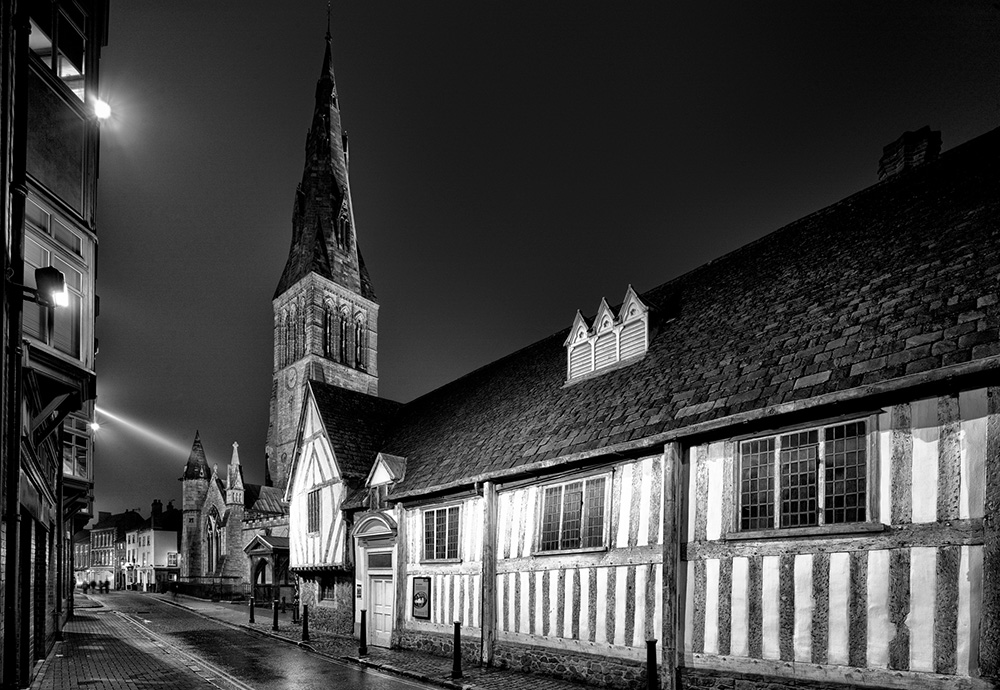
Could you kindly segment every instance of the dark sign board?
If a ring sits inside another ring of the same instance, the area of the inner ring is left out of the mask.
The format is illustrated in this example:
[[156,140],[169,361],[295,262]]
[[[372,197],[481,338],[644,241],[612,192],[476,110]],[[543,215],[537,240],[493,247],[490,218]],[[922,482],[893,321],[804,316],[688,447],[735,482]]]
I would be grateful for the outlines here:
[[416,619],[430,619],[431,599],[430,577],[414,577],[412,608],[413,617]]

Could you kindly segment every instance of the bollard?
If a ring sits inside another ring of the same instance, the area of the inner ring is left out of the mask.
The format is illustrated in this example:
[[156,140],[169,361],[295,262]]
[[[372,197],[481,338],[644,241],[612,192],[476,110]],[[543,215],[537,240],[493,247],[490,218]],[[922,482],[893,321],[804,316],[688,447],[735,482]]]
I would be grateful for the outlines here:
[[254,597],[250,597],[249,602],[249,623],[255,623],[255,601]]
[[360,609],[360,633],[359,656],[367,656],[368,652],[367,643],[367,632],[366,615],[367,611],[364,609]]
[[308,605],[303,605],[302,618],[302,641],[307,642],[311,639],[309,637],[308,624]]
[[647,647],[646,673],[647,685],[647,690],[658,690],[659,688],[656,647],[657,641],[653,639],[646,641]]
[[460,635],[461,625],[460,621],[454,621],[453,664],[452,673],[451,675],[452,679],[460,679],[463,677],[461,665],[461,639]]
[[294,603],[292,609],[292,620],[293,624],[297,624],[300,622],[299,617],[299,608],[298,603]]
[[279,629],[278,619],[279,613],[279,603],[277,599],[272,601],[273,617],[272,631],[278,631]]
[[282,596],[281,599],[281,613],[285,613],[286,609],[286,597]]

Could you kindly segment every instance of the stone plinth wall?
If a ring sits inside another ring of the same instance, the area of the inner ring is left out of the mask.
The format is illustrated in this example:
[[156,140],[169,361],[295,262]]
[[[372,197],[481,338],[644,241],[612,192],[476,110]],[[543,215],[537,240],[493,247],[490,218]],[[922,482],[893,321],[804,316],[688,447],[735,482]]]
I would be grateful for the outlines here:
[[[454,646],[454,640],[453,635],[412,630],[396,630],[393,636],[393,646],[405,649],[420,651],[438,656],[452,658]],[[476,636],[470,637],[462,636],[461,651],[463,664],[479,665],[481,649],[481,641],[477,630]]]
[[[309,626],[315,628],[339,635],[350,636],[354,635],[353,575],[335,574],[323,574],[316,576],[300,575],[299,584],[300,603],[309,606]],[[320,600],[320,577],[327,579],[327,589],[328,598]]]
[[612,657],[577,653],[552,648],[497,642],[494,651],[494,665],[501,668],[508,668],[522,672],[542,674],[602,687],[629,689],[645,687],[645,665],[637,661]]
[[846,690],[860,686],[843,684],[834,682],[825,682],[803,679],[794,679],[752,674],[728,673],[704,669],[680,668],[678,672],[680,688],[684,690]]

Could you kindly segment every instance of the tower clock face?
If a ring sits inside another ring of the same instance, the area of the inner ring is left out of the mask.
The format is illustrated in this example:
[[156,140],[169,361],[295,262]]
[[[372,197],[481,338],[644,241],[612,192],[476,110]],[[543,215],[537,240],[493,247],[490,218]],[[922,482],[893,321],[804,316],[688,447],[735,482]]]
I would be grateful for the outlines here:
[[297,380],[297,373],[296,369],[292,368],[286,373],[285,378],[285,383],[287,388],[291,389],[295,388]]

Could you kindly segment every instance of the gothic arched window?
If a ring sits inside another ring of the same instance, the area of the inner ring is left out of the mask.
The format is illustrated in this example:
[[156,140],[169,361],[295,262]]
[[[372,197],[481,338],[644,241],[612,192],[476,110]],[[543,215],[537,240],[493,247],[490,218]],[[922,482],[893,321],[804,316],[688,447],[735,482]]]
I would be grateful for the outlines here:
[[346,365],[349,350],[348,343],[349,336],[348,331],[349,326],[348,319],[346,312],[341,311],[339,319],[339,342],[338,361]]
[[334,307],[330,301],[326,301],[324,304],[322,338],[323,347],[322,351],[324,357],[333,358],[334,350],[334,344],[333,337],[335,322]]
[[364,325],[362,319],[362,314],[357,314],[354,326],[354,362],[356,367],[360,369],[365,369],[364,350]]

